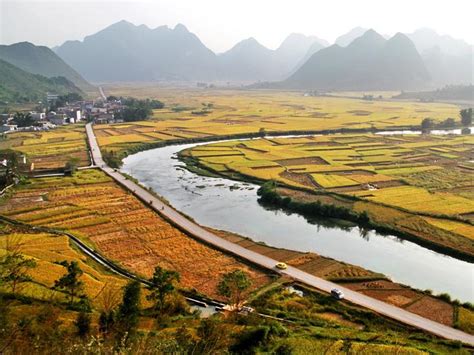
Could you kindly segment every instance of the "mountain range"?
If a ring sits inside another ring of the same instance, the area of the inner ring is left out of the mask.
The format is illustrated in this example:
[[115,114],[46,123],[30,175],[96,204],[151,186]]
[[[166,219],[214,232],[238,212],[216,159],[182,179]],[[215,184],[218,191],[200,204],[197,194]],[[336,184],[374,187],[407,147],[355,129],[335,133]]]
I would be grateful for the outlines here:
[[[313,44],[319,43],[321,47],[327,45],[323,40],[298,34],[291,34],[277,50],[268,49],[252,38],[241,41],[229,50],[221,54],[214,53],[203,44],[196,35],[188,31],[184,25],[179,24],[173,29],[163,26],[151,29],[144,25],[137,26],[126,21],[120,21],[95,34],[88,36],[82,41],[68,41],[56,49],[56,53],[90,81],[197,81],[236,81],[240,82],[283,79],[305,54]],[[88,53],[87,57],[82,53]]]
[[297,89],[340,90],[396,90],[415,89],[424,86],[429,81],[430,76],[414,44],[406,35],[399,33],[388,40],[373,30],[369,30],[345,47],[336,44],[318,51],[299,69],[279,86],[286,88]]
[[432,86],[437,87],[447,85],[460,85],[458,84],[468,85],[474,83],[474,47],[465,42],[446,35],[440,35],[430,29],[420,29],[407,35],[414,43],[432,77]]
[[11,64],[20,69],[26,72],[43,76],[48,78],[59,77],[64,77],[85,91],[94,89],[79,73],[78,73],[67,64],[50,49],[44,46],[36,46],[28,42],[21,42],[10,45],[0,45],[0,59]]
[[33,74],[23,70],[5,61],[0,59],[0,102],[32,102],[42,100],[45,96],[47,92],[53,92],[58,94],[77,93],[82,94],[82,92],[74,83],[62,76],[48,78],[38,74]]
[[92,82],[152,82],[161,81],[192,82],[198,81],[237,84],[249,84],[261,82],[279,82],[270,86],[304,89],[336,90],[345,89],[358,90],[385,89],[409,90],[439,87],[448,84],[471,84],[473,80],[473,46],[447,36],[442,36],[431,30],[423,29],[404,35],[400,33],[391,38],[380,35],[374,31],[358,27],[337,38],[334,45],[316,37],[292,33],[274,50],[265,47],[254,38],[243,40],[224,53],[216,54],[204,45],[199,38],[183,25],[177,25],[173,28],[162,26],[152,29],[144,25],[137,26],[127,21],[120,21],[79,41],[68,41],[54,49],[56,53],[45,47],[35,46],[26,42],[8,46],[0,46],[0,58],[26,71],[48,77],[63,76],[82,89],[91,88],[86,79]]

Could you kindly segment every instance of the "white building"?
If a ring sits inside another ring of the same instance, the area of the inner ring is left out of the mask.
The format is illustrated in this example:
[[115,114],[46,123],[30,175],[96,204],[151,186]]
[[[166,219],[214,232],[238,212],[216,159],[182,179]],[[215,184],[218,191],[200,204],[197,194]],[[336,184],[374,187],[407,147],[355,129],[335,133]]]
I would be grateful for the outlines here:
[[31,117],[36,121],[44,120],[46,118],[46,114],[41,112],[30,112]]
[[17,130],[17,126],[16,125],[12,125],[4,124],[5,125],[0,125],[0,133],[2,133],[11,132]]

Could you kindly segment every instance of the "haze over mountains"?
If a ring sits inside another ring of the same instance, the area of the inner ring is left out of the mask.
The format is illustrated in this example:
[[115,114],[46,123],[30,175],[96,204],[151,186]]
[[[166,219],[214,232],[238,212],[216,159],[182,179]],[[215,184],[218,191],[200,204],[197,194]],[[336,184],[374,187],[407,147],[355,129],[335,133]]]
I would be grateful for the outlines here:
[[21,42],[10,45],[0,45],[0,59],[5,61],[28,73],[38,74],[48,78],[57,77],[64,77],[77,86],[84,90],[88,90],[93,87],[82,78],[80,74],[78,73],[67,64],[50,49],[44,46],[36,46],[27,42]]
[[422,86],[431,78],[421,58],[414,45],[407,36],[400,33],[388,40],[373,30],[369,30],[354,40],[346,47],[342,47],[337,44],[319,51],[312,56],[304,65],[282,84],[283,87],[299,89],[344,90],[371,90],[414,89]]
[[63,77],[54,77],[48,78],[44,76],[27,72],[5,61],[0,59],[0,102],[12,102],[33,101],[42,100],[45,96],[45,92],[53,92],[58,94],[77,93],[82,93],[80,89],[70,81]]
[[451,84],[464,84],[472,82],[472,46],[446,36],[440,36],[433,31],[423,30],[406,35],[399,34],[388,40],[375,32],[358,27],[338,38],[333,46],[318,37],[290,34],[276,50],[268,49],[253,38],[243,40],[224,53],[216,54],[206,47],[197,36],[187,30],[185,26],[179,25],[172,29],[165,26],[151,29],[144,25],[137,26],[125,21],[121,21],[87,37],[82,41],[68,41],[56,49],[56,53],[88,80],[95,82],[120,82],[184,81],[229,82],[233,84],[252,83],[261,81],[280,82],[277,86],[299,89],[313,89],[332,90],[349,89],[353,90],[382,89],[410,90]]

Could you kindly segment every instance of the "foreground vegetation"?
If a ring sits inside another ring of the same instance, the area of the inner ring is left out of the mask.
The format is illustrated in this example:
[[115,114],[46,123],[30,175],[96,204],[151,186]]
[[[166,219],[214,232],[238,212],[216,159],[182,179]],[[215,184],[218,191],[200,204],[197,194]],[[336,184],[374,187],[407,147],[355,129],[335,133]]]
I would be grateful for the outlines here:
[[299,354],[326,351],[337,353],[345,350],[356,353],[393,352],[408,354],[441,353],[467,354],[468,350],[456,342],[445,341],[413,330],[364,310],[336,301],[330,297],[304,288],[298,295],[281,282],[277,282],[257,293],[249,294],[247,290],[251,283],[246,273],[237,269],[221,276],[219,283],[219,293],[236,303],[247,299],[258,311],[280,319],[263,318],[254,313],[245,315],[230,311],[201,319],[199,312],[192,312],[177,292],[179,273],[157,267],[147,287],[114,275],[75,250],[66,237],[39,232],[27,227],[0,223],[0,335],[0,350],[6,354],[30,352],[41,353],[63,352],[82,353],[165,353],[204,354],[225,352],[236,353],[270,353]]

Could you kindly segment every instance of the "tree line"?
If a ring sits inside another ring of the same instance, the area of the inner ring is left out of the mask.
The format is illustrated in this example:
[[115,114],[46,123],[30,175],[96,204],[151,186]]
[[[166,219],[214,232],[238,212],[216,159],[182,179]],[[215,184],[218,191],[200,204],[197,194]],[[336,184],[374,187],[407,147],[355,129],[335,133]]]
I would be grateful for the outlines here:
[[154,109],[161,109],[165,107],[164,103],[158,100],[154,99],[146,99],[142,100],[130,97],[125,98],[123,97],[110,96],[106,99],[109,101],[118,101],[124,106],[121,110],[115,114],[115,118],[120,119],[126,122],[129,122],[142,120],[146,120],[152,117]]
[[[443,129],[456,127],[456,120],[453,118],[448,118],[438,123],[436,123],[434,119],[430,118],[423,118],[421,125],[421,129],[425,131],[436,128],[441,128]],[[473,121],[473,108],[468,108],[466,109],[461,109],[459,113],[460,121],[461,126],[466,127],[472,125]]]

